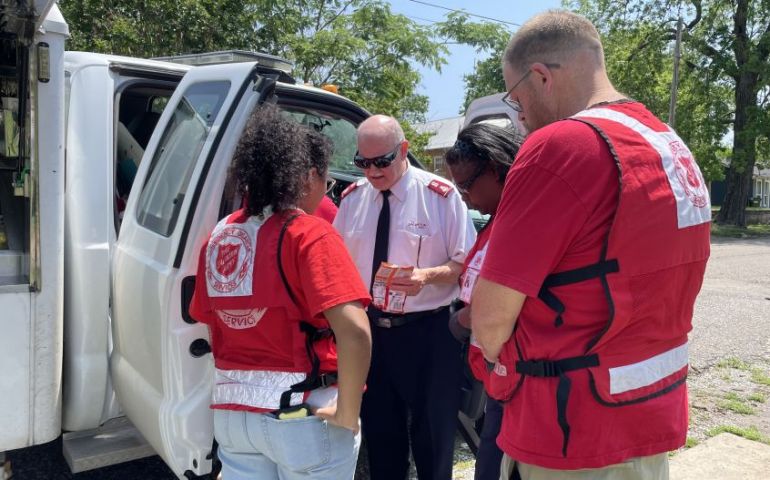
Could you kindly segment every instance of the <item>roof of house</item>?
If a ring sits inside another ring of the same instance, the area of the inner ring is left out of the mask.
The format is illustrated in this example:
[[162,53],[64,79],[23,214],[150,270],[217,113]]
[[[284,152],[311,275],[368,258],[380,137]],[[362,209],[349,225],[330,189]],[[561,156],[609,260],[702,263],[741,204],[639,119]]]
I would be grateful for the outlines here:
[[427,144],[426,150],[448,149],[453,145],[457,138],[458,133],[462,127],[464,118],[462,115],[455,117],[431,121],[421,124],[414,125],[414,129],[419,133],[433,133]]

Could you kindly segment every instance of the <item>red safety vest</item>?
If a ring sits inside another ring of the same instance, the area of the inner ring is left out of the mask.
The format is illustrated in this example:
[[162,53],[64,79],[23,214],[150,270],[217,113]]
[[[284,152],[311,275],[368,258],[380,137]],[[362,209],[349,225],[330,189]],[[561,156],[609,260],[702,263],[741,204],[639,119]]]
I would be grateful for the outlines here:
[[[467,305],[471,305],[471,295],[481,270],[486,254],[489,239],[494,219],[493,215],[479,233],[475,243],[467,255],[463,271],[459,279],[460,287],[460,299]],[[468,351],[468,362],[473,376],[487,388],[487,382],[489,378],[489,374],[486,361],[483,356],[480,346],[476,342],[475,337],[471,336]]]
[[[527,412],[517,412],[518,428],[538,433],[539,449],[523,447],[548,468],[572,469],[604,466],[590,463],[600,458],[615,464],[627,457],[660,453],[656,448],[672,449],[684,444],[687,426],[687,399],[685,382],[688,370],[687,335],[690,330],[694,301],[701,284],[710,250],[710,201],[706,185],[693,156],[677,134],[637,103],[620,107],[610,106],[585,110],[569,119],[590,125],[606,141],[619,169],[620,190],[617,209],[598,262],[590,266],[548,275],[539,293],[539,299],[556,313],[553,324],[528,328],[525,336],[519,327],[528,319],[521,318],[487,381],[489,394],[505,402],[521,394],[532,400],[532,382],[549,382],[549,388],[536,388],[538,396],[550,391],[546,398],[533,399],[537,402],[553,402],[555,418],[536,418]],[[609,318],[596,320],[605,326],[586,344],[580,344],[562,328],[568,320],[570,307],[558,299],[558,287],[574,283],[599,280],[602,284],[609,307]],[[581,422],[580,436],[572,435],[566,406],[571,403],[570,412],[595,421]],[[638,406],[653,399],[662,407],[642,418],[622,417],[644,410]],[[549,352],[563,352],[556,359],[542,355],[546,345]],[[603,424],[600,419],[613,419]]]
[[[299,214],[272,215],[263,221],[254,216],[248,217],[242,209],[219,221],[214,229],[206,246],[199,272],[205,272],[205,285],[196,287],[196,295],[205,295],[209,306],[226,326],[211,330],[217,373],[213,395],[213,407],[225,405],[243,406],[258,410],[272,410],[298,404],[306,399],[309,391],[336,382],[336,374],[322,367],[331,359],[336,360],[336,350],[329,325],[325,318],[305,318],[294,298],[295,294],[283,277],[280,248],[286,228]],[[217,358],[218,348],[238,353],[230,357],[242,359],[237,363],[228,363]],[[255,354],[258,350],[274,352],[259,356]],[[245,389],[242,385],[259,385],[259,388]],[[259,345],[271,345],[266,349],[259,349]]]

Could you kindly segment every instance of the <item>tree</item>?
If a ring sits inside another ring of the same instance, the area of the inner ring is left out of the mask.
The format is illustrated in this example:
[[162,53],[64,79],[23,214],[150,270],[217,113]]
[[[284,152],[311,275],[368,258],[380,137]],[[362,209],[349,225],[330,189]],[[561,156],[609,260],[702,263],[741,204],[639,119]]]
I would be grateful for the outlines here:
[[[707,178],[718,178],[720,166],[721,140],[731,128],[733,134],[730,163],[727,169],[727,194],[717,219],[719,223],[745,225],[745,208],[758,152],[766,153],[768,141],[770,70],[768,63],[770,51],[770,3],[766,0],[692,0],[677,2],[666,0],[632,0],[625,2],[606,0],[575,0],[571,7],[591,18],[605,36],[604,43],[608,50],[608,69],[628,82],[626,91],[633,96],[638,91],[651,93],[656,88],[662,90],[654,96],[663,99],[670,62],[670,43],[674,36],[674,23],[680,14],[686,21],[683,37],[684,61],[676,128],[689,144],[703,166]],[[631,40],[619,43],[628,47],[626,64],[619,64],[614,41],[626,38]],[[660,105],[650,98],[652,110],[660,116],[663,112]]]
[[[415,93],[421,78],[415,64],[438,69],[445,63],[446,48],[434,38],[434,31],[390,10],[389,4],[379,0],[120,0],[109,2],[98,0],[62,0],[61,6],[73,32],[69,48],[146,57],[229,49],[242,49],[260,51],[283,57],[295,63],[294,75],[299,81],[320,85],[328,83],[337,84],[341,93],[373,112],[388,114],[400,119],[411,134],[410,123],[423,121],[428,105],[428,97]],[[411,135],[413,151],[419,153],[428,136]]]
[[185,53],[196,53],[227,48],[247,48],[252,33],[255,11],[249,7],[250,2],[243,0],[123,0],[108,2],[100,0],[61,0],[60,7],[69,24],[71,36],[67,49],[111,53],[139,57],[152,57]]
[[502,71],[502,56],[512,33],[499,23],[482,22],[478,23],[470,22],[467,15],[457,12],[453,12],[447,16],[446,22],[437,23],[437,31],[439,35],[458,43],[469,45],[476,48],[477,53],[488,52],[487,58],[476,63],[473,72],[464,76],[465,88],[463,111],[473,99],[505,91],[505,86]]

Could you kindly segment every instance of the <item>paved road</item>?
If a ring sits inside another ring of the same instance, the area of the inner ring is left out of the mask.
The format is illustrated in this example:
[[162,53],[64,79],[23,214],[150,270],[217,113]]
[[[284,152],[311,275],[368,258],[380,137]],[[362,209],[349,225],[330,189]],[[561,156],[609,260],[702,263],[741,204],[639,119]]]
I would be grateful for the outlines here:
[[770,359],[770,238],[752,239],[731,239],[715,238],[712,242],[712,249],[704,283],[696,304],[693,331],[691,335],[691,363],[695,370],[711,365],[726,357],[736,357],[746,361],[762,358]]

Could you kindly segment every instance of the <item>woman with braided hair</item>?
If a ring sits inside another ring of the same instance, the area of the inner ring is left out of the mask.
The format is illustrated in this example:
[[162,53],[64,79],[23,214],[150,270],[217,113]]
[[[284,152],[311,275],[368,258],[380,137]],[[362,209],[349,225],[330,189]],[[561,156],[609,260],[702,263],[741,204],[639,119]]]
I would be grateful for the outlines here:
[[[491,215],[490,220],[479,233],[475,244],[468,254],[460,280],[461,291],[460,298],[466,306],[450,316],[450,329],[457,339],[465,343],[470,335],[471,293],[484,260],[487,243],[497,208],[502,195],[505,178],[523,140],[515,130],[482,123],[472,124],[461,131],[454,145],[446,154],[446,161],[451,175],[459,192],[469,207],[478,209],[481,213]],[[487,401],[475,468],[475,480],[497,480],[500,476],[502,452],[495,443],[502,419],[502,405],[490,397]],[[471,337],[468,355],[471,371],[478,380],[485,383],[488,376],[486,364],[480,349]]]
[[234,156],[231,176],[244,200],[244,207],[219,222],[201,251],[190,315],[209,326],[215,370],[211,407],[214,411],[214,433],[219,445],[223,480],[268,479],[353,479],[360,444],[359,417],[362,393],[370,362],[371,332],[364,308],[371,301],[340,236],[329,222],[305,212],[314,212],[331,183],[326,176],[332,147],[321,134],[299,124],[272,106],[262,106],[252,114]]

